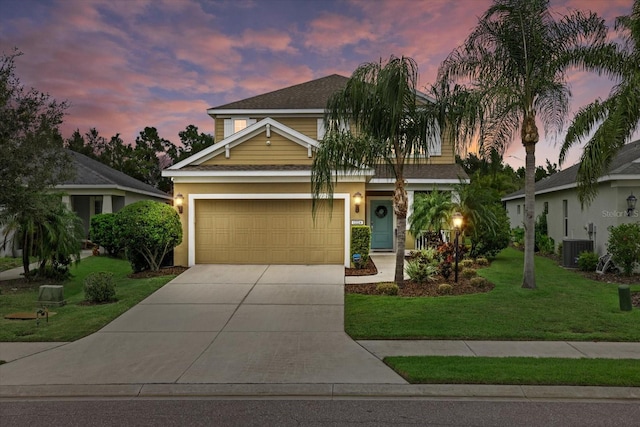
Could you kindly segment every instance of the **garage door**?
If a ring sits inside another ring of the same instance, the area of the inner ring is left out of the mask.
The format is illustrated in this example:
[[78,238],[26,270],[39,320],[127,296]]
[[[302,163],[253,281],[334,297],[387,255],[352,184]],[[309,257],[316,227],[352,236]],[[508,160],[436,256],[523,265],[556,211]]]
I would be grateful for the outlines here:
[[328,209],[320,210],[314,223],[311,212],[311,200],[197,200],[195,204],[195,261],[199,264],[211,263],[250,264],[344,264],[344,200],[334,200],[333,215],[329,215]]

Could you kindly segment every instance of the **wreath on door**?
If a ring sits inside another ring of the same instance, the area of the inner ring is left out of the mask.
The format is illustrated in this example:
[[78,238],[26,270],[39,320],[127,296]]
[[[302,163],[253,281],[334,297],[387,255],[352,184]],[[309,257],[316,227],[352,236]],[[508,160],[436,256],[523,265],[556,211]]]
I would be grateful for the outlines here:
[[375,209],[375,215],[379,218],[383,218],[387,216],[388,210],[386,206],[381,206],[383,205],[379,206]]

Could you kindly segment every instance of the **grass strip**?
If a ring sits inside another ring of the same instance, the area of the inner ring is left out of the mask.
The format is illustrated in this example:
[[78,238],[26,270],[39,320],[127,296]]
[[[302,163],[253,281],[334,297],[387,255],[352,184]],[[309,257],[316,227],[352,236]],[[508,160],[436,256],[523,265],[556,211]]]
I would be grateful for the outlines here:
[[614,386],[636,387],[640,386],[640,359],[575,359],[553,358],[513,357],[498,358],[494,357],[433,356],[407,356],[405,357],[385,357],[384,362],[412,384],[474,384],[519,385]]
[[[587,279],[577,272],[560,267],[551,259],[540,257],[535,258],[537,290],[522,289],[523,253],[512,248],[506,248],[492,263],[490,267],[477,271],[496,286],[491,292],[474,295],[406,298],[391,296],[345,294],[345,331],[355,339],[463,339],[486,340],[549,340],[572,341],[640,341],[640,309],[624,312],[620,311],[617,284],[598,282]],[[640,291],[640,283],[631,285],[632,292]]]
[[[38,292],[37,282],[31,290],[13,292],[5,291],[0,297],[0,342],[73,341],[95,332],[147,297],[176,276],[168,276],[140,279],[133,279],[126,277],[131,271],[130,264],[124,260],[102,256],[86,258],[72,268],[72,277],[64,283],[64,297],[68,304],[61,307],[50,307],[50,311],[57,313],[50,317],[48,323],[42,318],[38,323],[34,320],[9,320],[4,318],[5,315],[16,312],[33,312],[39,307],[37,302]],[[116,302],[98,305],[84,305],[80,304],[84,299],[83,281],[86,276],[95,271],[107,271],[113,273],[116,286]]]

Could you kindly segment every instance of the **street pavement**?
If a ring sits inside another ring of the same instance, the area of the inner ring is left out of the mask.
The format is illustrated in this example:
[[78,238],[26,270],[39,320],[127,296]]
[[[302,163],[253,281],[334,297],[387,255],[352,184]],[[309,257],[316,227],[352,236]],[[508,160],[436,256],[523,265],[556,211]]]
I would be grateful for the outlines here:
[[[0,397],[127,396],[294,396],[331,398],[348,397],[476,397],[526,399],[549,398],[604,399],[640,399],[640,388],[465,385],[411,385],[382,362],[382,358],[393,355],[429,355],[629,358],[640,358],[640,343],[533,342],[459,341],[354,341],[344,333],[344,281],[343,266],[198,265],[191,268],[96,333],[71,343],[0,343],[0,359],[10,363],[0,365]],[[389,255],[377,255],[374,259],[381,274],[372,279],[379,282],[391,269],[387,268]]]

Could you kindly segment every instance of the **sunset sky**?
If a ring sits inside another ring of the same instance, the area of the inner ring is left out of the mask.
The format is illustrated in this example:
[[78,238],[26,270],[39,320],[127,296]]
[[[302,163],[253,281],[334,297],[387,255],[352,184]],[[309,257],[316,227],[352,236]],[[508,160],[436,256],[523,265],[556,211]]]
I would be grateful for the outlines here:
[[[201,132],[213,133],[213,120],[207,116],[205,109],[335,73],[349,76],[359,64],[386,58],[392,55],[414,57],[420,68],[420,89],[433,82],[439,64],[457,46],[461,44],[490,4],[489,0],[154,0],[0,0],[0,52],[8,54],[16,47],[25,54],[17,59],[17,74],[24,85],[48,93],[58,101],[66,100],[71,104],[62,129],[65,138],[78,128],[83,134],[94,126],[106,139],[117,133],[130,144],[145,126],[157,127],[162,137],[178,143],[178,132],[190,124],[198,126]],[[630,13],[632,0],[551,0],[552,11],[562,15],[575,8],[597,12],[612,28],[615,17]],[[609,93],[613,82],[584,73],[571,73],[574,110]],[[557,162],[560,140],[545,137],[538,145],[537,163]],[[524,164],[524,151],[515,140],[504,158],[516,168]],[[578,160],[580,149],[573,149],[564,168]]]

